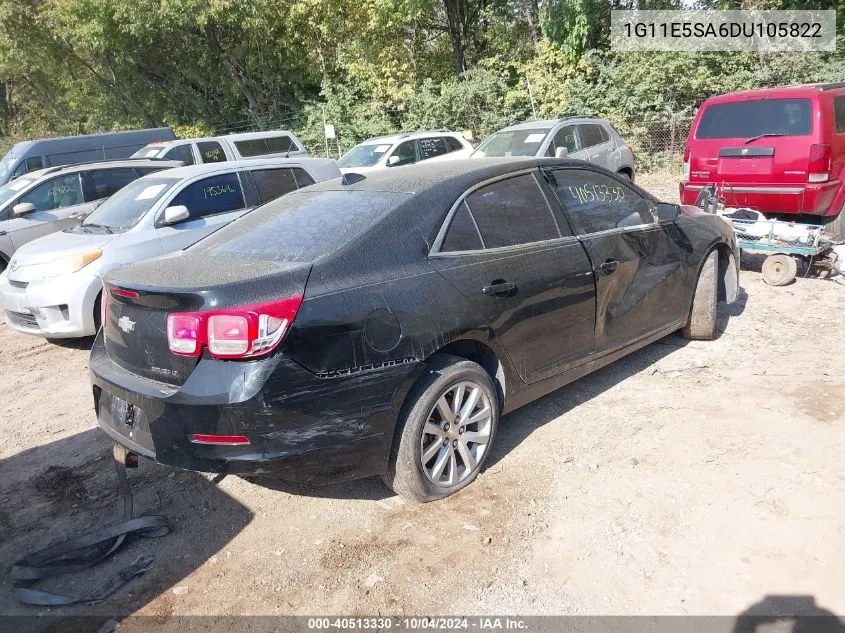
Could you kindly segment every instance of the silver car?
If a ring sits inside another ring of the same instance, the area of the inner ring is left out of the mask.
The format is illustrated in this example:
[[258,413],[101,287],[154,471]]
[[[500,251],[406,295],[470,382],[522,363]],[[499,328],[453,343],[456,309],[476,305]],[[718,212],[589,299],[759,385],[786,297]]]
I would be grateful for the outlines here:
[[552,157],[566,157],[590,162],[620,174],[633,181],[635,173],[633,152],[609,121],[589,116],[574,116],[558,119],[525,122],[504,128],[487,137],[473,153],[471,157],[507,157],[511,156]]
[[16,252],[8,268],[0,277],[0,304],[5,312],[7,326],[18,331],[54,338],[67,338],[94,335],[99,327],[100,311],[101,275],[112,268],[184,249],[256,207],[291,191],[317,182],[342,177],[335,161],[326,159],[291,158],[238,161],[181,167],[138,179],[120,190],[75,227],[33,241]]
[[23,245],[39,237],[62,230],[76,224],[106,198],[127,184],[147,174],[182,165],[177,161],[145,160],[131,160],[126,159],[69,166],[52,167],[31,172],[0,187],[0,273],[5,268],[15,251]]

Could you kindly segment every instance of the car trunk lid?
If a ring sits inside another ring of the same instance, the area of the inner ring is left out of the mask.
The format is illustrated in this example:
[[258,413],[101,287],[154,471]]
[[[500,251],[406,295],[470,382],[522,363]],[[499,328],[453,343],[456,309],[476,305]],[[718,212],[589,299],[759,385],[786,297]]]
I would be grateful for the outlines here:
[[[283,297],[303,295],[311,264],[299,262],[248,262],[234,258],[215,258],[194,256],[189,259],[177,256],[165,257],[121,269],[105,279],[106,303],[104,325],[105,348],[111,359],[126,370],[149,379],[172,385],[183,385],[202,357],[175,354],[169,349],[167,331],[167,316],[174,312],[193,312],[254,304]],[[182,264],[189,264],[190,270],[183,270]]]

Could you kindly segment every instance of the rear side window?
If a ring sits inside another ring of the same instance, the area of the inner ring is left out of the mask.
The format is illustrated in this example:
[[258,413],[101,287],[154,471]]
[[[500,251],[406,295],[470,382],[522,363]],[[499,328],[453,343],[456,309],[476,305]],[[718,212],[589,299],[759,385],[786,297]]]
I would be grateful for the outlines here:
[[461,144],[459,140],[453,137],[447,137],[449,136],[445,137],[444,136],[444,140],[447,145],[450,152],[455,151],[459,151],[463,149],[463,145]]
[[767,99],[715,104],[706,107],[701,117],[694,138],[703,139],[740,138],[746,139],[765,134],[784,136],[797,136],[810,135],[812,128],[812,107],[810,99]]
[[167,151],[163,156],[164,159],[182,161],[186,165],[193,165],[195,162],[191,144],[184,144],[175,147]]
[[227,159],[224,151],[220,143],[213,141],[206,141],[202,142],[198,142],[197,146],[203,163],[208,163],[225,162]]
[[449,153],[449,149],[444,138],[442,137],[432,137],[428,138],[422,138],[418,139],[420,150],[421,160],[427,159]]
[[596,124],[583,124],[578,126],[579,128],[581,139],[584,147],[590,147],[601,144],[609,140],[609,137],[606,138],[606,132],[603,136],[601,126]]
[[472,251],[484,249],[478,230],[465,202],[462,202],[456,211],[452,219],[440,249],[443,252],[449,252]]
[[190,217],[194,218],[242,209],[246,207],[240,180],[237,173],[217,175],[203,179],[189,185],[178,194],[170,204],[172,206],[184,205],[189,209]]
[[299,188],[307,187],[315,183],[314,179],[304,169],[298,168],[293,168],[294,177]]
[[137,178],[134,170],[129,168],[119,168],[121,169],[95,170],[89,172],[89,176],[91,185],[91,200],[98,200],[104,198],[109,197],[122,188]]
[[291,169],[287,168],[281,168],[277,169],[270,169],[256,170],[251,172],[260,197],[260,202],[264,204],[279,197],[297,189],[298,187]]
[[33,203],[38,211],[45,211],[77,205],[83,202],[82,188],[79,172],[54,178],[42,183],[20,198],[18,203]]
[[836,133],[845,133],[845,95],[842,96],[834,97],[833,101],[835,125],[835,129]]
[[31,157],[26,159],[26,173],[38,170],[44,168],[43,157],[39,156],[35,157]]
[[576,233],[580,235],[621,228],[650,224],[655,221],[649,201],[631,188],[612,178],[596,172],[576,169],[556,170],[552,172],[556,194],[563,205]]
[[485,247],[489,249],[543,241],[560,237],[559,231],[549,206],[533,174],[526,174],[499,181],[479,189],[468,196],[466,202],[479,230]]
[[298,147],[294,144],[291,138],[287,135],[280,135],[260,138],[235,141],[235,145],[239,153],[244,157],[252,157],[275,153],[281,153],[293,151],[297,151]]

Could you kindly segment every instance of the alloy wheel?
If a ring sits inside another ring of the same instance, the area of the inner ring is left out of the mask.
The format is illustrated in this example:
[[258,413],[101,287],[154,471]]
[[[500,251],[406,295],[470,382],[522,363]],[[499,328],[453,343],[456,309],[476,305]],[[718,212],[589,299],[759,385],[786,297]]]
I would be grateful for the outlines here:
[[488,447],[493,426],[493,411],[488,395],[482,387],[474,382],[464,381],[450,387],[439,397],[426,419],[421,439],[420,461],[424,473],[431,482],[442,487],[452,487],[472,474],[480,465]]

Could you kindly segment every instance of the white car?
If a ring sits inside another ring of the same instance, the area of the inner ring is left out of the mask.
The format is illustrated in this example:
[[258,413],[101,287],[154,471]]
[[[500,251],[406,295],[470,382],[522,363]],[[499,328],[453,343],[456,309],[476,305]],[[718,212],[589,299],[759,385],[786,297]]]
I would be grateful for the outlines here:
[[263,159],[276,157],[285,158],[293,156],[307,156],[308,152],[301,141],[289,130],[267,131],[231,134],[222,136],[164,141],[150,143],[134,153],[132,158],[143,158],[177,160],[182,161],[184,165],[230,161],[259,158]]
[[18,331],[53,338],[68,338],[94,335],[99,328],[102,274],[118,266],[149,259],[186,248],[253,209],[296,189],[342,176],[334,160],[325,159],[283,159],[254,160],[182,167],[145,176],[122,188],[78,225],[30,242],[16,252],[7,269],[0,277],[0,304],[5,312],[7,326]]
[[375,170],[412,164],[418,162],[468,158],[474,149],[462,134],[445,130],[401,134],[371,138],[354,147],[337,161],[342,173],[364,173]]

